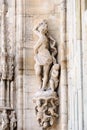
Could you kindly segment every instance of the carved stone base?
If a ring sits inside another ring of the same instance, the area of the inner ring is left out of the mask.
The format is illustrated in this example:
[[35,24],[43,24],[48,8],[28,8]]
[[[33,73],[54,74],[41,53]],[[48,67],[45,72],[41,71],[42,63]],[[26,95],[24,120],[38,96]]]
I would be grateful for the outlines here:
[[37,120],[39,124],[42,128],[47,128],[51,126],[52,126],[55,121],[56,118],[58,118],[58,103],[59,105],[58,97],[55,91],[54,93],[52,90],[44,91],[41,90],[37,92],[34,97],[33,100],[35,104],[35,108],[37,119]]

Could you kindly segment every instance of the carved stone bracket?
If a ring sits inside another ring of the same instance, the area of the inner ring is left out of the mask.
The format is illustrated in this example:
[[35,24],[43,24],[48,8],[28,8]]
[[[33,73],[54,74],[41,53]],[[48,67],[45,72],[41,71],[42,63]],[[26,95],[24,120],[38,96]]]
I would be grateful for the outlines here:
[[35,109],[38,123],[39,123],[42,128],[47,128],[53,125],[53,124],[58,117],[58,102],[59,104],[58,98],[56,92],[52,92],[51,90],[45,91],[39,90],[41,91],[37,92],[35,96],[33,102],[34,100],[35,105]]
[[8,11],[8,6],[6,1],[4,0],[3,0],[2,5],[1,20],[1,63],[0,67],[1,65],[0,75],[0,79],[3,80],[7,80],[12,81],[13,79],[14,65],[14,57],[12,49],[13,51],[12,42],[10,39],[11,39],[10,33],[12,31],[7,29],[9,29],[8,26],[8,19],[7,15]]
[[56,42],[48,32],[48,27],[46,19],[45,21],[44,19],[41,23],[34,28],[34,32],[38,35],[39,39],[35,45],[34,47],[34,51],[35,57],[34,57],[36,62],[35,63],[35,71],[38,84],[39,88],[39,90],[35,95],[33,99],[33,100],[35,104],[35,108],[37,119],[38,122],[40,126],[44,129],[45,129],[52,126],[57,118],[58,118],[58,110],[59,100],[58,96],[57,91],[59,84],[59,73],[60,67],[58,63],[57,64],[57,59],[56,57],[57,53],[57,49]]

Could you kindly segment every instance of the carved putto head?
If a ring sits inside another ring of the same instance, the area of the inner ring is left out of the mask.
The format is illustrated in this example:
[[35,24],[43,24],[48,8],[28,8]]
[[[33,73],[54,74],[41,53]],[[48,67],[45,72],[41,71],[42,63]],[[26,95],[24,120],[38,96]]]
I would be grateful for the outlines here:
[[48,30],[48,27],[47,22],[48,21],[44,20],[39,24],[38,29],[38,31],[44,34],[46,34]]

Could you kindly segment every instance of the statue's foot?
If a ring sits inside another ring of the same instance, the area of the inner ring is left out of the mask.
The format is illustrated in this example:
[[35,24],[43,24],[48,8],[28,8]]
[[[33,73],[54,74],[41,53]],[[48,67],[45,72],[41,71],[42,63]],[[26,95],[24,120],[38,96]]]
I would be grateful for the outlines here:
[[42,87],[41,89],[42,91],[46,91],[48,89],[46,87]]

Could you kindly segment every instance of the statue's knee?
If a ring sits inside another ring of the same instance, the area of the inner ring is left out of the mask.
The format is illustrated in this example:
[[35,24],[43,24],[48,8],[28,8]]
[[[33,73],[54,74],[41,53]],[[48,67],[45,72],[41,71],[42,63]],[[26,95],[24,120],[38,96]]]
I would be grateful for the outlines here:
[[35,68],[36,75],[40,75],[41,74],[41,70],[40,65],[39,67],[36,63]]

